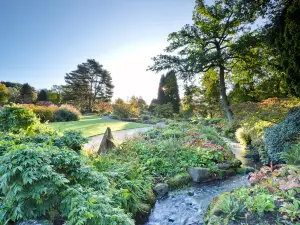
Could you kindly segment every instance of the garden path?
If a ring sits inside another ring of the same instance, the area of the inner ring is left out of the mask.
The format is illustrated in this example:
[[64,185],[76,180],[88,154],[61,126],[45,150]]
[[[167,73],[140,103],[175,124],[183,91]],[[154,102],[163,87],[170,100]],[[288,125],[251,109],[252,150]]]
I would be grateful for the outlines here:
[[[143,128],[138,128],[125,130],[117,131],[112,132],[114,139],[117,143],[123,142],[125,140],[129,138],[131,138],[147,131],[152,128],[150,127],[145,127]],[[89,138],[89,142],[88,143],[84,145],[84,149],[93,150],[91,151],[98,150],[99,147],[102,139],[103,138],[103,134],[101,135],[94,136]]]

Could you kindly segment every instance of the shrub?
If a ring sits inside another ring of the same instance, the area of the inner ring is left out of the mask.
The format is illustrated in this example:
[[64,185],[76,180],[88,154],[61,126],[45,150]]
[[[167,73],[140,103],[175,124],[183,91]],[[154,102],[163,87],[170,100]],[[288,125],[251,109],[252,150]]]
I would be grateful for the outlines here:
[[24,107],[13,104],[12,105],[8,105],[4,106],[2,110],[0,112],[0,131],[7,132],[19,133],[23,131],[28,132],[30,133],[39,122],[39,121],[36,116],[31,109],[28,109]]
[[55,114],[55,121],[59,122],[76,121],[80,120],[81,115],[80,111],[73,106],[71,105],[63,105],[59,107]]
[[41,122],[45,122],[49,121],[50,122],[54,122],[55,120],[55,114],[58,109],[59,108],[55,105],[40,105],[26,104],[21,105],[27,108],[32,109],[33,111],[40,120]]
[[56,147],[49,147],[43,146],[37,147],[31,144],[24,144],[11,147],[0,159],[0,173],[2,197],[2,206],[0,209],[0,223],[5,225],[5,221],[17,222],[24,219],[34,219],[43,216],[48,216],[50,212],[56,216],[63,216],[66,224],[82,225],[83,224],[101,224],[106,225],[115,224],[134,225],[133,221],[119,208],[118,204],[114,202],[109,193],[109,184],[107,178],[100,173],[94,170],[90,166],[86,166],[86,161],[78,154],[67,149],[59,149]]
[[66,147],[78,152],[78,151],[82,150],[82,148],[83,144],[88,142],[88,139],[83,137],[81,132],[77,131],[65,131],[63,136],[55,140],[54,145],[60,147],[58,148]]
[[266,129],[264,135],[264,139],[269,160],[274,163],[278,163],[282,162],[282,154],[290,149],[292,145],[294,145],[299,138],[300,130],[300,108],[292,108],[288,113],[283,121],[276,125]]
[[300,143],[293,145],[291,149],[286,152],[282,154],[282,158],[287,164],[292,165],[300,165]]
[[240,143],[245,146],[248,146],[246,145],[250,144],[251,140],[251,138],[248,132],[245,128],[241,127],[242,128],[238,128],[235,134],[236,138],[238,141]]
[[167,103],[169,104],[157,105],[154,109],[154,115],[160,118],[172,118],[173,116],[173,108],[171,103]]
[[113,104],[113,116],[118,119],[122,120],[126,120],[133,117],[137,117],[139,115],[140,111],[137,105],[135,105],[128,103],[124,102],[122,99],[117,99],[115,102],[114,106]]

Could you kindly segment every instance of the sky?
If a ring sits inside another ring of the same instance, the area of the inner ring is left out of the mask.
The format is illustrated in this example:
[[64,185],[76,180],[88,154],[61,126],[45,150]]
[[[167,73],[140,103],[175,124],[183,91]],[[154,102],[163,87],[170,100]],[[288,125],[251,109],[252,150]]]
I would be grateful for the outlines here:
[[163,51],[167,44],[167,37],[169,33],[180,30],[184,25],[192,23],[192,16],[195,0],[26,0],[0,0],[0,81],[6,81],[28,83],[38,89],[49,88],[53,85],[59,85],[64,84],[64,75],[76,69],[77,65],[84,62],[88,59],[95,59],[111,72],[114,85],[114,98],[120,97],[126,100],[133,95],[141,96],[149,103],[152,99],[157,97],[157,92],[160,75],[146,70],[152,62],[151,58]]

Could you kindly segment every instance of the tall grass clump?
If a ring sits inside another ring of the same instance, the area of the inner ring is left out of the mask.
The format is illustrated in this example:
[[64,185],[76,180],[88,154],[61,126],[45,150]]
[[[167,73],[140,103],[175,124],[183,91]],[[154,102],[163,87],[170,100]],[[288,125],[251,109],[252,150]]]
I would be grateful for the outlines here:
[[74,106],[65,104],[66,105],[61,105],[58,109],[55,114],[55,121],[59,122],[76,121],[80,120],[81,116],[81,115],[80,111],[76,108]]

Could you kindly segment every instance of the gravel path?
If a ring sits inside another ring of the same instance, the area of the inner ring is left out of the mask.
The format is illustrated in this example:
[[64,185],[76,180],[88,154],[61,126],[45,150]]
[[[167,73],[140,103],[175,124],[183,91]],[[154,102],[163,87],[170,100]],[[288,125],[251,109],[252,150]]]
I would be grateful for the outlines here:
[[[145,132],[152,128],[153,127],[145,127],[143,128],[138,128],[125,130],[117,131],[112,132],[114,139],[117,143],[123,142],[124,140],[128,139]],[[84,145],[84,149],[95,150],[97,150],[99,147],[103,137],[103,133],[102,135],[99,135],[91,137],[88,143]]]

